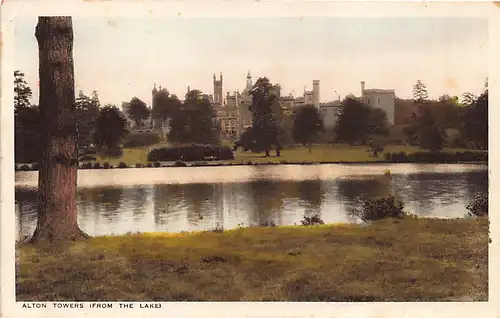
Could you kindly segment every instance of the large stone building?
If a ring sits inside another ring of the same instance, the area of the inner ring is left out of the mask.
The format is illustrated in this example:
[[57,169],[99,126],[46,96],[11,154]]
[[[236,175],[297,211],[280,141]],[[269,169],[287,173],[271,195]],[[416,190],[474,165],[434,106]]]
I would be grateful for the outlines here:
[[365,89],[365,83],[363,80],[361,83],[361,98],[363,102],[369,105],[374,107],[378,107],[382,109],[386,112],[388,121],[391,125],[395,125],[395,91],[392,89]]

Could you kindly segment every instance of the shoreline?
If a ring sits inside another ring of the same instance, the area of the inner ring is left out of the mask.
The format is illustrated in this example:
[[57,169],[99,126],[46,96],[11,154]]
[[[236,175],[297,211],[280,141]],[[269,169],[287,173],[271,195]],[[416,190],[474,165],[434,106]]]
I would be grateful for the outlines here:
[[[78,170],[102,170],[125,169],[138,169],[161,168],[179,168],[202,167],[222,167],[245,166],[258,166],[297,165],[366,165],[373,164],[377,165],[392,164],[427,164],[450,165],[484,165],[488,166],[489,162],[487,161],[446,161],[442,162],[430,161],[396,161],[376,160],[374,161],[331,161],[309,162],[294,161],[274,162],[236,163],[210,163],[214,161],[194,162],[183,162],[187,166],[178,166],[174,164],[164,164],[160,163],[160,166],[156,166],[151,163],[151,166],[144,165],[138,166],[131,165],[126,167],[118,167],[111,166],[106,168],[102,166],[98,168],[85,168],[79,167]],[[34,169],[29,166],[33,164],[16,164],[15,172],[38,171],[38,169]],[[28,166],[28,169],[21,169],[22,166]]]
[[[242,228],[220,232],[210,231],[178,233],[144,233],[94,237],[89,240],[59,243],[51,246],[18,243],[15,250],[19,252],[19,274],[17,278],[17,301],[34,301],[92,300],[98,289],[101,300],[170,301],[355,301],[424,301],[457,300],[467,297],[479,301],[486,300],[488,295],[488,218],[454,219],[437,219],[405,218],[380,220],[367,225],[342,223],[313,226],[287,226],[252,228]],[[96,266],[104,270],[95,271]],[[84,284],[74,283],[83,280]]]

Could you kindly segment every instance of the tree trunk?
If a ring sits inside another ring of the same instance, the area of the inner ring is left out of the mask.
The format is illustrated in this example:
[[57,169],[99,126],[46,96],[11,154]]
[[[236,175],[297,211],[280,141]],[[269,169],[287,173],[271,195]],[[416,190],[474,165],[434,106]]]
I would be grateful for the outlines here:
[[310,141],[308,144],[308,152],[311,153],[312,151],[312,144]]
[[49,241],[84,238],[89,237],[79,227],[77,222],[76,193],[78,160],[77,153],[74,82],[73,49],[73,33],[71,17],[39,17],[35,35],[38,41],[39,53],[40,108],[43,131],[41,138],[43,152],[39,172],[39,179],[38,190],[39,194],[37,226],[31,241]]
[[268,149],[266,149],[265,153],[265,157],[269,157],[270,155],[270,150]]

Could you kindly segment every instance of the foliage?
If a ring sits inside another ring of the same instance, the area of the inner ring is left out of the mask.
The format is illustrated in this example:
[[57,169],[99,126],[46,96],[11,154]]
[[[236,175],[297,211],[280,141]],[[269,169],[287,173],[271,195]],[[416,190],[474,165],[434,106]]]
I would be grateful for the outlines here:
[[252,103],[250,107],[253,121],[252,132],[257,148],[262,149],[266,152],[266,158],[270,155],[270,150],[273,145],[276,147],[277,157],[281,148],[281,143],[279,139],[279,130],[280,132],[279,122],[281,115],[277,94],[276,87],[272,85],[268,78],[264,77],[258,79],[255,83],[250,93],[252,96]]
[[426,152],[416,152],[409,154],[404,153],[406,152],[388,153],[385,154],[385,160],[391,162],[419,163],[449,163],[472,162],[488,162],[488,152],[486,151],[445,152]]
[[18,70],[14,71],[14,109],[16,114],[19,109],[31,107],[30,99],[32,96],[32,90],[28,85],[24,78],[25,74]]
[[93,156],[89,155],[83,155],[79,157],[79,161],[95,161],[97,158]]
[[93,140],[93,136],[95,133],[96,126],[96,122],[99,112],[100,103],[96,92],[94,90],[92,98],[86,96],[81,90],[78,96],[75,101],[76,113],[75,111],[76,120],[78,131],[78,147],[80,148],[87,147],[91,145]]
[[118,108],[112,105],[107,105],[100,109],[96,124],[96,130],[94,136],[94,142],[99,149],[112,148],[117,148],[121,143],[128,132],[126,128],[126,119]]
[[370,107],[354,97],[346,97],[339,109],[339,117],[337,123],[334,128],[335,140],[338,142],[345,142],[351,144],[359,143],[366,144],[370,136],[377,135],[386,135],[389,133],[387,125],[387,117],[383,109]]
[[216,160],[229,160],[234,159],[233,151],[229,147],[215,146],[191,144],[191,145],[154,149],[148,153],[148,161],[178,161],[176,160],[191,161]]
[[360,210],[356,211],[357,216],[362,220],[366,222],[380,220],[386,218],[403,218],[406,214],[404,211],[404,204],[401,202],[397,202],[393,196],[388,197],[375,199],[366,199],[362,200],[362,206]]
[[295,141],[304,145],[308,144],[309,148],[309,152],[311,152],[311,146],[312,142],[318,136],[319,132],[323,130],[323,123],[319,112],[317,108],[313,106],[304,106],[299,109],[295,117],[293,127],[292,134]]
[[15,149],[15,162],[22,162],[26,163],[39,161],[42,153],[42,146],[41,137],[43,132],[42,127],[41,116],[39,107],[35,106],[29,106],[25,107],[20,107],[16,112],[14,116],[14,125],[15,130],[14,135]]
[[142,127],[142,122],[150,117],[150,110],[147,106],[145,102],[140,99],[134,96],[128,104],[127,111],[127,115],[134,121],[136,129]]
[[187,164],[183,161],[177,160],[173,165],[173,167],[187,167]]
[[304,227],[305,226],[321,225],[325,223],[324,222],[318,215],[314,215],[310,217],[304,216],[302,221],[301,219],[301,223]]
[[469,211],[469,215],[472,216],[482,217],[483,216],[488,216],[488,209],[489,211],[488,202],[489,202],[488,197],[488,193],[483,193],[485,194],[478,195],[473,202],[468,205],[467,208]]
[[122,168],[127,168],[127,166],[124,162],[120,162],[118,166],[118,168],[124,169]]
[[171,129],[168,135],[168,138],[171,142],[184,143],[213,144],[218,142],[220,132],[219,127],[216,123],[216,115],[208,98],[204,97],[199,90],[192,90],[186,94],[185,101],[180,109],[172,114]]
[[120,147],[105,147],[107,148],[102,148],[100,154],[102,155],[100,156],[111,158],[118,158],[122,156],[123,154],[123,149]]
[[151,132],[144,132],[142,133],[131,133],[126,136],[124,142],[123,146],[127,148],[141,147],[153,145],[158,143],[161,141],[160,137],[157,133]]
[[174,114],[180,110],[182,103],[176,95],[171,95],[166,89],[162,89],[156,93],[153,97],[153,106],[151,114],[152,118],[158,120],[165,120],[168,118],[172,118]]
[[413,90],[413,94],[414,102],[419,103],[424,103],[429,100],[428,99],[428,94],[426,85],[420,80],[419,79],[415,85],[414,84]]
[[446,138],[446,134],[443,128],[438,124],[434,118],[426,108],[421,107],[420,114],[416,116],[410,126],[405,127],[404,131],[408,138],[410,144],[419,146],[420,148],[433,151],[439,151],[445,146]]
[[474,148],[485,150],[488,149],[488,90],[475,99],[471,100],[467,106],[464,114],[462,118],[462,125],[460,134],[463,139],[472,144]]

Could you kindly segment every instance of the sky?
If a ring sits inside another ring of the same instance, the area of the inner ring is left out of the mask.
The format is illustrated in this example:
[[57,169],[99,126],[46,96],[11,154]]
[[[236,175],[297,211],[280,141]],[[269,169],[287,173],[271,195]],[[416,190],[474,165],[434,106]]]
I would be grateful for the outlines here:
[[[360,81],[366,81],[366,88],[394,89],[398,97],[411,99],[413,86],[418,79],[426,83],[431,99],[445,94],[460,96],[463,92],[481,93],[488,74],[488,21],[480,18],[279,18],[187,18],[179,17],[157,18],[111,18],[73,18],[75,78],[76,92],[81,90],[89,96],[96,89],[102,104],[119,104],[137,96],[150,105],[153,85],[161,86],[180,97],[184,96],[188,87],[212,94],[213,90],[212,75],[223,73],[223,93],[244,90],[247,72],[251,72],[253,80],[265,76],[282,87],[282,95],[293,94],[297,97],[303,94],[305,88],[312,91],[312,80],[320,80],[320,101],[325,102],[352,94],[360,96]],[[34,33],[37,18],[18,17],[15,21],[15,68],[25,73],[27,81],[34,91],[32,104],[38,104],[38,48]]]

